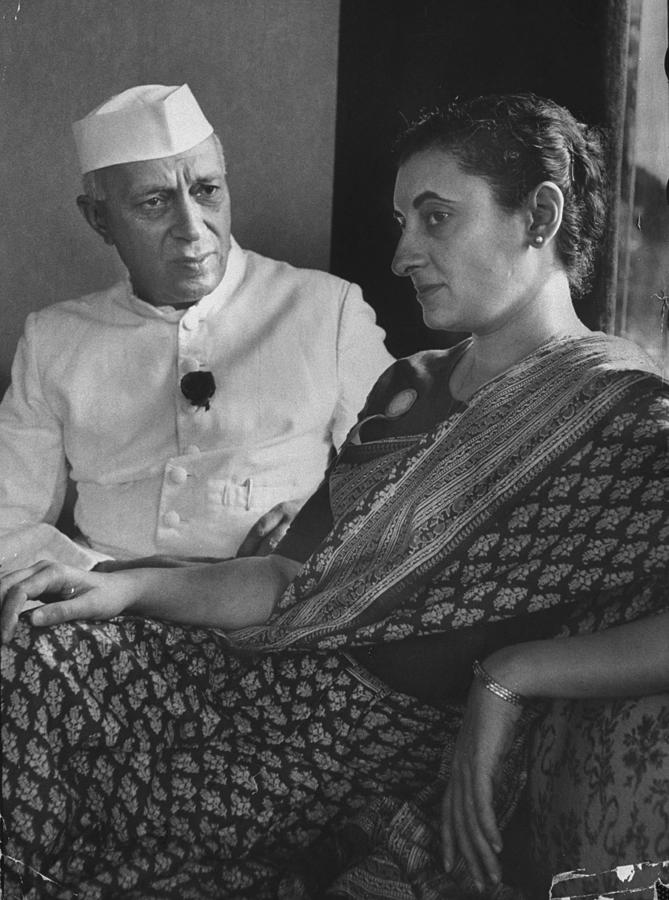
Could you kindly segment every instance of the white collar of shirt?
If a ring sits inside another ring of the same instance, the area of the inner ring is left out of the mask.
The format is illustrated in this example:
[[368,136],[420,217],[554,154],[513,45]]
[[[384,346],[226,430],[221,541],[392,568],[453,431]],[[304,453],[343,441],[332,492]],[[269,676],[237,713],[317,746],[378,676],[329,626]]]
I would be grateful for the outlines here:
[[146,318],[158,318],[170,322],[179,322],[184,316],[195,317],[199,320],[206,318],[211,312],[219,310],[237,290],[243,279],[246,267],[246,256],[245,252],[231,235],[231,242],[225,271],[222,280],[213,291],[188,308],[184,309],[178,309],[169,306],[157,307],[139,298],[134,294],[129,276],[126,278],[124,295],[122,299],[129,309],[139,315]]

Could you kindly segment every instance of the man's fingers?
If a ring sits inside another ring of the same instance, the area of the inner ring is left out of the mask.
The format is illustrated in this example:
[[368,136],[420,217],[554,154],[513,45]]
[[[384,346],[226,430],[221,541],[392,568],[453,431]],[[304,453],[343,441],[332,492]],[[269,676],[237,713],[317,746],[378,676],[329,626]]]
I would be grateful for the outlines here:
[[[45,593],[56,593],[70,589],[65,572],[51,564],[46,564],[40,569],[28,574],[24,574],[23,578],[13,584],[5,594],[5,598],[10,598],[14,592],[19,591],[29,598],[33,599]],[[23,572],[29,573],[30,569]]]
[[57,567],[53,564],[46,561],[40,561],[32,566],[14,571],[4,576],[0,580],[0,599],[4,600],[12,589],[17,585],[28,581],[36,576],[40,578],[48,580],[53,577],[57,571]]
[[272,551],[283,537],[294,517],[297,505],[290,503],[279,503],[260,518],[251,529],[237,551],[237,557],[242,557],[256,555],[265,555]]
[[26,607],[28,601],[40,596],[53,584],[58,584],[58,569],[48,562],[40,561],[33,566],[13,572],[3,577],[0,582],[0,602],[2,606],[0,613],[0,639],[4,645],[13,638],[18,622],[19,616]]
[[260,518],[254,527],[258,537],[262,538],[269,537],[272,532],[283,523],[286,517],[286,513],[284,509],[284,504],[280,503],[271,509]]
[[262,542],[258,550],[258,555],[265,555],[275,550],[285,535],[288,530],[288,524],[282,523],[270,533],[267,536]]
[[278,507],[275,507],[260,518],[251,529],[237,551],[237,556],[241,557],[267,554],[272,548],[269,547],[270,533],[282,522],[282,515]]
[[17,590],[12,597],[5,599],[0,614],[0,639],[4,645],[13,638],[18,622],[18,618],[27,599],[26,595]]
[[[42,561],[32,566],[4,577],[0,583],[0,597],[2,601],[2,610],[0,614],[0,630],[2,642],[6,643],[11,640],[15,632],[19,616],[25,611],[27,619],[34,624],[53,624],[79,617],[82,611],[91,610],[89,592],[94,585],[96,576],[84,571],[55,563]],[[35,606],[31,601],[42,598],[47,594],[65,599],[44,605]],[[82,594],[83,605],[73,605],[78,595]],[[59,608],[53,613],[43,613],[53,607]]]

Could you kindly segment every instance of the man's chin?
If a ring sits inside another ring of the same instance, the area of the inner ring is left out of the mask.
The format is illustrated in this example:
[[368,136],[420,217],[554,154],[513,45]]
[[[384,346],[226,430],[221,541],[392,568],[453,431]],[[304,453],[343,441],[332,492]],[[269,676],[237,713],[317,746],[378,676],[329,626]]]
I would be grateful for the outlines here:
[[171,285],[172,302],[176,304],[187,303],[193,303],[198,301],[215,290],[222,278],[222,272],[215,275],[193,275],[189,277],[182,277],[178,279]]

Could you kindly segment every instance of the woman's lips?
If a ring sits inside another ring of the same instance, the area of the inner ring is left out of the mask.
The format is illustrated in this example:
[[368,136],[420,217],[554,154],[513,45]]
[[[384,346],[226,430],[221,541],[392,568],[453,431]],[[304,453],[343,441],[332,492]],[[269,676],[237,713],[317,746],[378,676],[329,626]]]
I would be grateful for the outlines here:
[[430,299],[433,295],[441,290],[444,285],[440,283],[434,284],[414,285],[419,302]]

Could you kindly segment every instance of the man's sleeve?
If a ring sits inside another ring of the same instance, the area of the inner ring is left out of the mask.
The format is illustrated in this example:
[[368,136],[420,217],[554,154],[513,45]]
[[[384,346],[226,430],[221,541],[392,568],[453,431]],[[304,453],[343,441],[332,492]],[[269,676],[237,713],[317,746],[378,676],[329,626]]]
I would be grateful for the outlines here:
[[66,464],[61,423],[54,414],[43,393],[38,366],[36,339],[36,328],[34,316],[29,316],[24,334],[20,340],[12,367],[12,381],[0,406],[0,526],[2,530],[43,522],[55,523],[64,499],[66,483]]
[[394,361],[384,344],[385,333],[376,323],[375,313],[363,299],[360,289],[357,285],[350,284],[343,301],[339,328],[337,352],[339,394],[332,427],[333,443],[336,448],[340,447],[362,408],[371,389],[379,377]]
[[[0,406],[0,573],[31,564],[43,558],[57,560],[86,567],[87,552],[53,528],[61,510],[67,483],[67,469],[64,449],[62,424],[51,408],[42,389],[38,364],[37,324],[32,313],[28,318],[24,336],[20,339],[12,368],[12,381]],[[90,566],[96,563],[99,554],[91,554]]]

